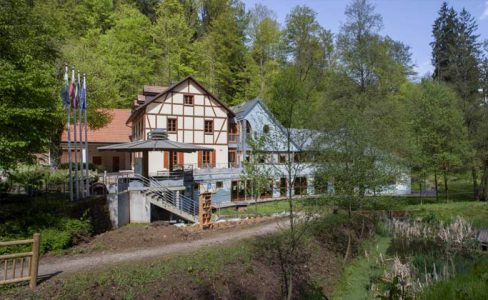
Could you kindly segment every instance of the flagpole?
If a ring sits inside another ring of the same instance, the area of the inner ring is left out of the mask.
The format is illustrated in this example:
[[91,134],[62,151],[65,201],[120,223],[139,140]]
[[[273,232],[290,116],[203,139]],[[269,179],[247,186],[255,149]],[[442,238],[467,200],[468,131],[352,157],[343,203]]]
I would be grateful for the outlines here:
[[84,97],[83,101],[84,121],[84,125],[85,129],[84,134],[85,132],[85,164],[86,170],[85,168],[86,176],[86,195],[90,197],[90,190],[89,185],[90,187],[89,178],[89,159],[88,150],[87,129],[88,131],[87,124],[87,101],[86,80],[86,76],[87,75],[83,74],[83,93]]
[[79,190],[78,169],[78,155],[77,134],[77,118],[76,109],[77,105],[76,100],[76,91],[75,74],[75,70],[73,66],[72,73],[72,83],[74,86],[75,91],[73,95],[74,95],[72,105],[73,103],[73,110],[74,132],[74,144],[75,166],[75,199],[79,201]]
[[[67,120],[68,140],[68,151],[69,171],[69,185],[70,201],[73,201],[73,187],[72,166],[72,161],[71,140],[71,130],[70,125],[71,107],[71,103],[69,103],[67,111]],[[65,80],[68,81],[68,66],[69,65],[65,64]]]
[[[83,169],[84,171],[83,158],[83,141],[82,128],[83,130],[82,121],[82,114],[80,102],[80,97],[78,96],[77,111],[79,115],[79,130],[80,152],[80,178],[81,176],[80,185],[80,192],[82,200],[85,196],[84,183],[84,174]],[[80,74],[78,70],[77,84],[78,90],[78,95],[81,95],[80,94],[81,85],[80,80]]]

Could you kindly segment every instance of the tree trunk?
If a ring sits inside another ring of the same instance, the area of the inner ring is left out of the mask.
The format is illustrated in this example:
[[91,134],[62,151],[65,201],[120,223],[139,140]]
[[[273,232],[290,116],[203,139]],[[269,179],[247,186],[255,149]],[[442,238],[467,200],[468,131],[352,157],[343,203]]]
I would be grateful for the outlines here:
[[482,201],[488,201],[488,159],[484,161],[483,166],[483,173],[479,188],[479,200]]
[[419,198],[421,206],[423,204],[422,195],[422,180],[419,180]]
[[479,194],[478,177],[477,170],[473,162],[472,171],[471,169],[473,188],[473,196],[474,200],[478,200],[479,198]]
[[291,300],[293,295],[293,276],[292,272],[290,272],[288,280],[289,281],[288,283],[287,300]]
[[446,168],[445,167],[443,173],[444,183],[445,197],[446,203],[447,203],[449,199],[448,188],[448,169]]
[[435,187],[435,191],[436,201],[438,201],[438,183],[437,174],[437,170],[435,170],[434,173]]

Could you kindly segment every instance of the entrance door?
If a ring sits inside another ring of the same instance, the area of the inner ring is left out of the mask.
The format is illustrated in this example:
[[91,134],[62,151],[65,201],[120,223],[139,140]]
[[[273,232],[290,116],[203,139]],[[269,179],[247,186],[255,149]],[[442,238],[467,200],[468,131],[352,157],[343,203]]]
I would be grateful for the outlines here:
[[295,195],[305,195],[307,192],[307,178],[305,177],[297,177],[295,180]]
[[282,177],[281,179],[280,177],[280,196],[284,197],[285,196],[287,195],[287,179]]
[[120,163],[119,158],[118,156],[114,156],[113,158],[112,165],[112,171],[114,172],[118,172],[120,169]]
[[235,201],[238,200],[239,196],[239,181],[232,181],[231,184],[231,201]]

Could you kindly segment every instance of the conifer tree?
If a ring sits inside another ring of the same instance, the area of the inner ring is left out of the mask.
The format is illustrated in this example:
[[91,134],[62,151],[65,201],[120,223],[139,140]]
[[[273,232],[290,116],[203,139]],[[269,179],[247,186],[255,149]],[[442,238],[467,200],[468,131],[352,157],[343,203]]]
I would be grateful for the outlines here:
[[[445,1],[441,7],[438,18],[435,20],[432,31],[434,40],[431,44],[432,48],[432,62],[435,68],[433,78],[447,83],[457,92],[458,104],[463,113],[464,123],[467,128],[470,142],[475,151],[482,152],[485,150],[475,148],[480,134],[479,129],[483,121],[480,106],[483,100],[479,92],[480,86],[480,43],[478,42],[477,25],[473,17],[464,9],[458,14],[453,8],[449,8]],[[472,175],[473,189],[473,193],[477,198],[478,192],[478,162],[474,156],[467,157],[466,161],[470,166]]]

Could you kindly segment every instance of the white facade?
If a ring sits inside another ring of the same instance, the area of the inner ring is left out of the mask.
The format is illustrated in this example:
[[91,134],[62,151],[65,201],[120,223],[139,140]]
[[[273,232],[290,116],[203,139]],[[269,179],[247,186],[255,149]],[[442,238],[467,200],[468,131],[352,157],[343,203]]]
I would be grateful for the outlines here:
[[[155,129],[165,129],[168,133],[168,138],[174,141],[199,145],[213,149],[214,153],[210,155],[210,162],[206,161],[202,162],[202,155],[197,152],[191,153],[182,153],[178,156],[177,165],[183,165],[189,168],[200,168],[204,166],[222,167],[228,165],[228,130],[231,111],[190,77],[175,86],[170,88],[161,94],[157,95],[155,99],[146,102],[141,108],[136,110],[132,120],[133,126],[133,140],[139,140],[146,139],[149,132]],[[160,172],[168,170],[168,154],[160,151],[149,152],[149,176],[155,176]],[[205,128],[206,123],[211,122],[211,131]],[[185,103],[185,97],[189,97],[192,100]],[[135,162],[140,164],[141,160],[135,158]]]

